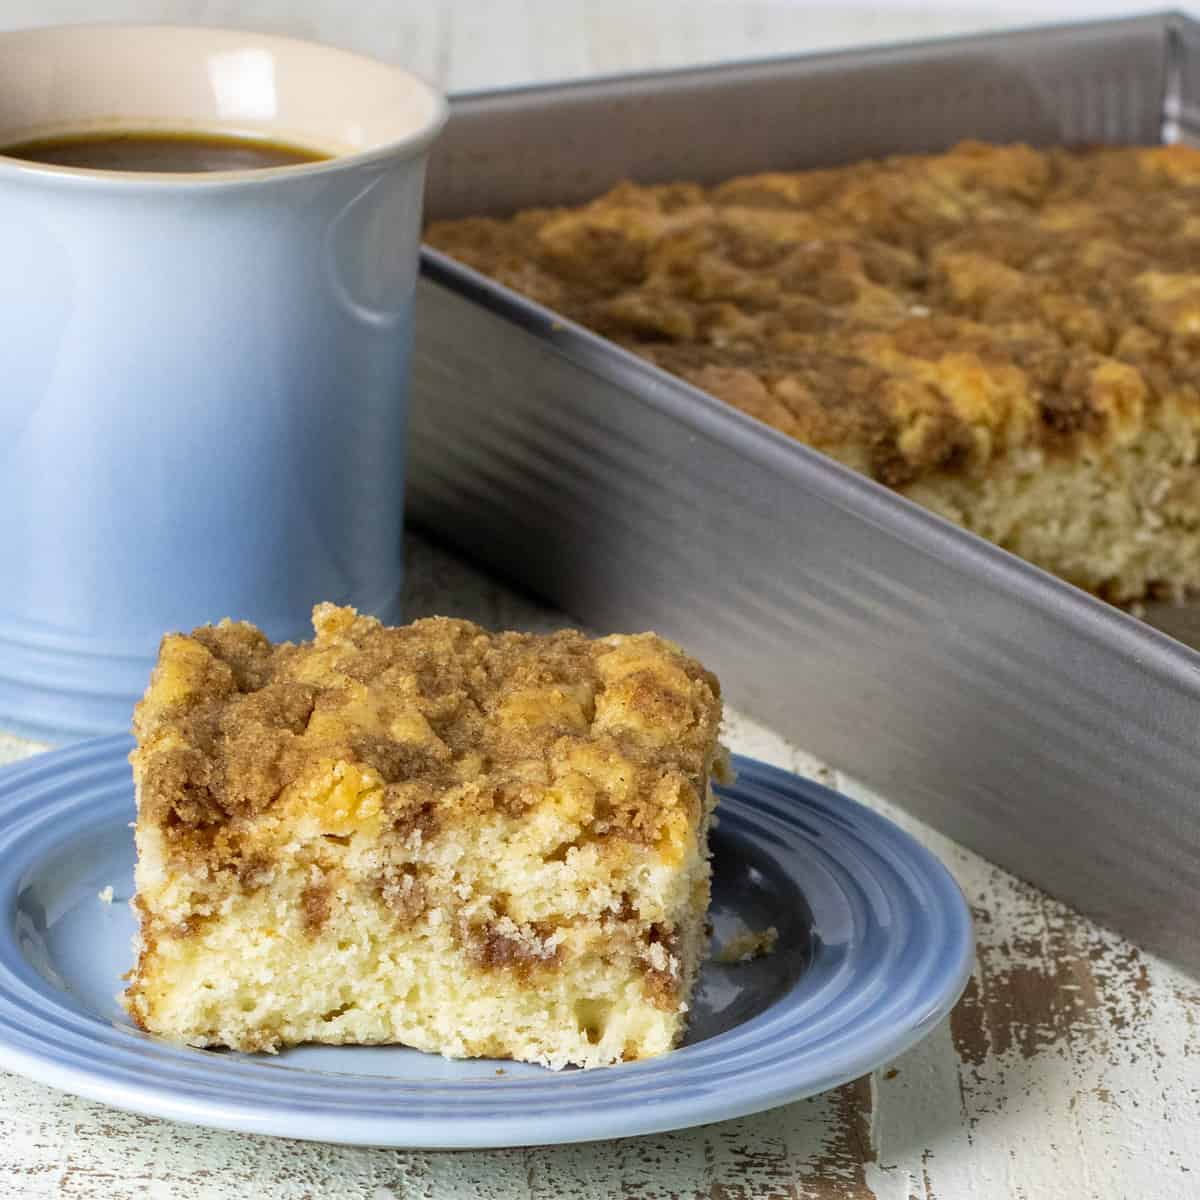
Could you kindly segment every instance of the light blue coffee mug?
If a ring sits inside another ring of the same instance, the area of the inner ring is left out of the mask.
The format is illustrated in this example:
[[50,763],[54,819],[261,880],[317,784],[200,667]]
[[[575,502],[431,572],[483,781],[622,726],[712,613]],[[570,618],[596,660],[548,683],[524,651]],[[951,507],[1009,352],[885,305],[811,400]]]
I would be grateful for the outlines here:
[[328,161],[262,170],[176,175],[64,169],[0,156],[0,729],[57,739],[126,729],[163,632],[230,617],[253,620],[275,639],[306,637],[311,605],[330,599],[394,621],[401,587],[405,389],[425,158],[446,117],[443,99],[415,77],[365,58],[293,40],[222,30],[161,27],[75,26],[0,34],[0,149],[34,138],[109,129],[215,131],[269,138],[333,155]]

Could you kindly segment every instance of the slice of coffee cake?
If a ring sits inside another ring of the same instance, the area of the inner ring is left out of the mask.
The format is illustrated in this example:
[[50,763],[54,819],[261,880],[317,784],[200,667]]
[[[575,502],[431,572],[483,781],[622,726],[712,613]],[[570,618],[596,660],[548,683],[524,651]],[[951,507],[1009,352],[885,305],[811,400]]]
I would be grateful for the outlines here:
[[136,712],[138,958],[126,996],[128,1010],[142,1029],[192,1045],[269,1051],[300,1042],[401,1043],[451,1056],[497,1056],[557,1066],[607,1064],[663,1053],[679,1041],[704,947],[709,885],[707,833],[714,800],[708,780],[723,771],[718,681],[697,663],[654,634],[589,639],[571,630],[550,635],[490,634],[467,621],[433,618],[395,629],[330,604],[316,608],[312,643],[272,645],[254,626],[228,622],[165,638],[147,694]]

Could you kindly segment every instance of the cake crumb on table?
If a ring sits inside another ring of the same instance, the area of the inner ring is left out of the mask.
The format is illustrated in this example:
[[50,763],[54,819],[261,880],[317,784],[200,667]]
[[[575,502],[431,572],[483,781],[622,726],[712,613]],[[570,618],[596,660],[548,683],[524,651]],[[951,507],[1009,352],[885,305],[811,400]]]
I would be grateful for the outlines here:
[[114,890],[112,885],[106,885],[98,894],[99,901],[107,905],[112,905],[114,898]]

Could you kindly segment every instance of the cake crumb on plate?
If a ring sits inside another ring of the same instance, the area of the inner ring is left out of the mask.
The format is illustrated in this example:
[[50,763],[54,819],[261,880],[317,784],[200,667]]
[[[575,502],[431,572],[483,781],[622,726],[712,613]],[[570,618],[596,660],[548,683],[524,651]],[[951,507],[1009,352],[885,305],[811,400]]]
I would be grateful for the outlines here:
[[778,938],[778,931],[774,925],[760,931],[745,930],[733,936],[714,955],[714,961],[724,964],[736,964],[749,962],[759,958],[765,957],[774,951]]

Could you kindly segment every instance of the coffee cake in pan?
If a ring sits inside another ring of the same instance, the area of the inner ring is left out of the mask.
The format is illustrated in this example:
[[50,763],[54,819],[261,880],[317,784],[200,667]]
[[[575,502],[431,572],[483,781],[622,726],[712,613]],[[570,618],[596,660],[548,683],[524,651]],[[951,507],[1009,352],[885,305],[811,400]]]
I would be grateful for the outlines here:
[[570,630],[547,636],[487,633],[469,622],[436,617],[393,629],[343,608],[318,606],[312,643],[272,645],[254,626],[228,622],[165,638],[149,689],[136,714],[138,960],[126,995],[127,1008],[142,1029],[192,1045],[270,1051],[295,1043],[400,1043],[453,1056],[498,1056],[550,1065],[602,1065],[659,1054],[678,1043],[705,945],[710,873],[707,838],[714,797],[709,780],[727,769],[717,740],[721,711],[717,679],[672,645],[651,634],[590,639]]
[[1042,150],[971,142],[939,155],[902,156],[838,168],[753,175],[714,186],[621,184],[589,205],[432,223],[425,234],[431,245],[592,329],[752,415],[1081,587],[1121,604],[1155,596],[1181,598],[1200,584],[1200,151],[1182,146]]

